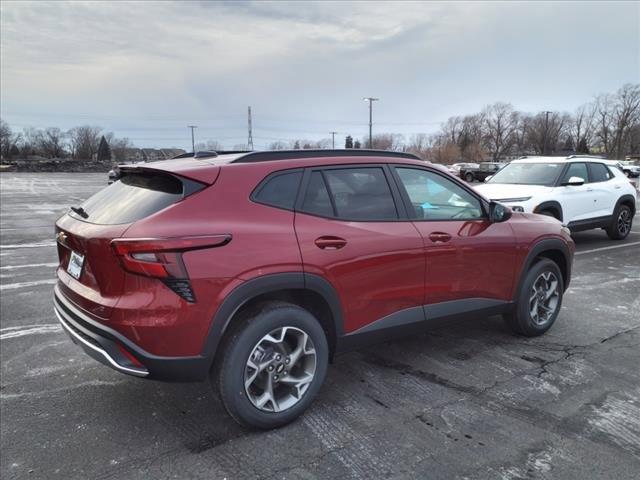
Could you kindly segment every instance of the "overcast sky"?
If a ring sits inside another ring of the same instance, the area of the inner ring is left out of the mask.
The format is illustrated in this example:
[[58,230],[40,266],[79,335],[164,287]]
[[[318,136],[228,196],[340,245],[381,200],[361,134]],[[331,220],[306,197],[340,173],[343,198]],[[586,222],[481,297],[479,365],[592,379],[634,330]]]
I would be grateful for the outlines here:
[[198,124],[197,140],[219,140],[228,148],[246,142],[246,108],[251,104],[254,116],[254,142],[259,149],[278,139],[327,137],[331,130],[360,137],[367,133],[368,111],[363,95],[381,98],[374,106],[374,132],[432,132],[449,116],[474,112],[495,101],[505,101],[524,111],[560,110],[571,111],[598,93],[615,91],[626,82],[640,82],[640,2],[497,3],[269,2],[53,2],[1,1],[1,116],[17,130],[25,126],[69,128],[81,124],[97,125],[129,138],[138,146],[191,148],[187,124]]

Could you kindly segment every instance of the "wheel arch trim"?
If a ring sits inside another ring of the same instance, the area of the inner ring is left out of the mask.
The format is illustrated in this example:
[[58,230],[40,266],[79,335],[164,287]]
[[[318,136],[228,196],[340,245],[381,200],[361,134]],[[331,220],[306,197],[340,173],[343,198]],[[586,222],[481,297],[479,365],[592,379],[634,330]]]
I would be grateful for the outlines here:
[[534,260],[539,257],[542,253],[550,251],[560,251],[565,261],[564,270],[565,274],[563,279],[564,283],[564,291],[568,288],[570,282],[571,276],[573,254],[566,243],[560,239],[556,238],[548,238],[539,241],[532,246],[524,260],[522,266],[517,283],[517,286],[513,294],[513,301],[515,302],[521,289],[525,276],[533,264]]
[[551,209],[557,211],[560,217],[558,220],[563,221],[564,218],[562,206],[559,202],[554,200],[545,201],[536,206],[533,210],[533,213],[538,213],[542,211]]
[[619,206],[623,203],[629,203],[632,211],[632,215],[635,215],[636,211],[636,199],[633,195],[629,194],[625,194],[618,199],[615,205],[613,214]]
[[202,355],[208,357],[213,363],[220,342],[231,323],[236,313],[246,304],[258,296],[283,290],[309,290],[321,296],[327,304],[332,314],[335,332],[337,337],[342,336],[344,332],[342,310],[338,295],[334,287],[326,280],[319,276],[302,272],[287,272],[267,275],[254,278],[243,283],[234,288],[225,298],[213,316],[209,330],[203,346]]

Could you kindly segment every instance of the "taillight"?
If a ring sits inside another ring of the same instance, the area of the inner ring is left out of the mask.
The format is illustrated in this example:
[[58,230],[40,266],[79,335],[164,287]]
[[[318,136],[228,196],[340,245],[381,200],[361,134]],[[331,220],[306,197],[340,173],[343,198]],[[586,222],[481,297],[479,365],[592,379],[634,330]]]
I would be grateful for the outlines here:
[[231,235],[219,235],[197,236],[175,238],[139,239],[116,239],[111,242],[112,248],[118,257],[123,268],[131,273],[159,279],[176,293],[189,302],[195,302],[195,298],[182,257],[183,252],[191,250],[217,247],[227,244],[231,239]]

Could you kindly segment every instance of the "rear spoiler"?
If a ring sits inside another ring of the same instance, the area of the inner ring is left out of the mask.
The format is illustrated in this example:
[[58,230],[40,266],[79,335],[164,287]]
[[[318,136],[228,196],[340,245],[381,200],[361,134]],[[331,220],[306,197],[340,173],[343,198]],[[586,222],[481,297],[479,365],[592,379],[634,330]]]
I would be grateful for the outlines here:
[[208,185],[212,185],[218,178],[220,171],[220,167],[218,166],[191,159],[184,159],[179,161],[171,160],[141,164],[135,164],[119,165],[116,174],[116,180],[120,178],[123,173],[147,172],[158,173],[163,173],[177,176]]

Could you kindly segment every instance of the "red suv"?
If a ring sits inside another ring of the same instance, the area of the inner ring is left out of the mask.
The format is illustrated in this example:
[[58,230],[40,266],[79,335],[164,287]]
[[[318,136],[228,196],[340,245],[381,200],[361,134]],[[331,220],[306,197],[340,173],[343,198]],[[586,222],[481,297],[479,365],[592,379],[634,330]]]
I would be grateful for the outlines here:
[[202,155],[121,168],[120,179],[57,220],[56,231],[60,263],[54,301],[56,313],[65,330],[89,355],[118,371],[140,377],[179,381],[210,379],[228,411],[241,424],[268,429],[290,422],[306,409],[322,385],[330,358],[337,352],[462,318],[502,313],[515,333],[532,336],[544,333],[555,321],[570,278],[574,245],[565,226],[549,216],[512,213],[508,208],[485,199],[463,182],[409,154],[360,150],[322,151],[305,150]]

